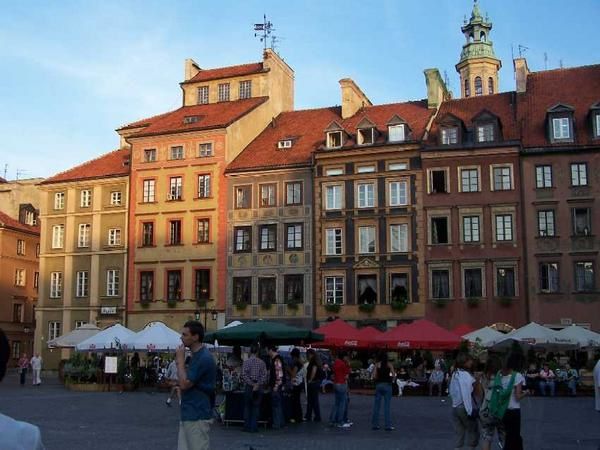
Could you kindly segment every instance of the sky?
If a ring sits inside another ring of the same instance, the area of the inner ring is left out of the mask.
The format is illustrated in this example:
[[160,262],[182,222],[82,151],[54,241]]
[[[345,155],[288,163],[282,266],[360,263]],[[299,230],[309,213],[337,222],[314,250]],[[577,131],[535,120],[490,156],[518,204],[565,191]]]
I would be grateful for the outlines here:
[[[274,25],[278,52],[295,71],[295,109],[313,108],[340,104],[339,78],[353,78],[374,104],[420,99],[426,96],[424,69],[435,67],[448,74],[450,90],[459,95],[459,77],[454,68],[465,40],[460,30],[464,17],[470,17],[472,0],[330,0],[158,1],[102,0],[20,1],[0,0],[0,152],[0,175],[8,179],[50,176],[119,147],[119,138],[114,130],[121,125],[180,107],[184,60],[192,57],[203,69],[261,61],[263,45],[254,37],[253,24],[262,22],[264,13]],[[480,9],[493,23],[491,39],[503,66],[500,72],[500,91],[514,90],[512,55],[518,56],[521,45],[531,71],[600,63],[600,41],[596,38],[600,15],[600,0],[579,0],[566,3],[562,0],[480,0]]]

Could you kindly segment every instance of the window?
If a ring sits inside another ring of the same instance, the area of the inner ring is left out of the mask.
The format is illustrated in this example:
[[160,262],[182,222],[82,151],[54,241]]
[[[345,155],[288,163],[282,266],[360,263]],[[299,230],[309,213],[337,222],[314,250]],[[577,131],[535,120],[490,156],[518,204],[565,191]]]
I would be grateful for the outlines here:
[[13,314],[12,321],[15,322],[19,323],[23,322],[23,305],[18,303],[14,303],[16,304],[13,304]]
[[169,159],[172,160],[182,160],[184,157],[184,151],[183,146],[174,146],[170,148],[170,155]]
[[555,293],[559,291],[559,272],[558,263],[542,263],[539,265],[540,273],[540,291],[546,293]]
[[276,206],[276,184],[265,184],[260,186],[260,203],[261,207],[271,207]]
[[325,233],[326,240],[325,247],[326,255],[341,255],[343,251],[342,250],[342,228],[326,228]]
[[65,193],[63,192],[57,192],[59,193],[55,193],[54,200],[54,209],[57,210],[63,209],[65,205]]
[[211,174],[198,175],[198,198],[207,198],[211,197],[212,193],[211,188]]
[[198,301],[209,301],[211,293],[210,288],[210,269],[196,269],[195,272],[195,286],[194,284],[195,300]]
[[495,191],[504,190],[512,190],[512,171],[510,166],[501,166],[499,167],[493,167],[493,186]]
[[391,224],[390,227],[390,252],[394,253],[397,252],[408,252],[408,224]]
[[470,85],[469,80],[467,77],[464,81],[464,94],[465,98],[468,97],[470,97]]
[[334,176],[343,175],[344,173],[344,169],[342,168],[328,168],[327,170],[326,168],[325,174],[328,176]]
[[406,163],[389,163],[388,166],[388,170],[391,171],[396,171],[407,170],[408,166]]
[[54,249],[58,249],[63,248],[64,242],[64,231],[65,227],[61,224],[62,225],[54,225],[52,229],[53,229],[52,238],[52,248]]
[[495,216],[496,228],[496,241],[512,241],[513,239],[512,215],[508,214],[499,214]]
[[182,241],[181,237],[181,220],[169,220],[169,245],[181,245]]
[[89,292],[89,271],[77,271],[76,274],[76,290],[75,297],[87,297]]
[[154,246],[154,223],[152,222],[144,222],[142,225],[142,246],[147,247]]
[[150,271],[141,271],[140,274],[140,302],[150,302],[154,299],[153,290],[154,272]]
[[121,205],[122,195],[120,191],[112,191],[110,195],[110,205],[113,206],[117,206]]
[[259,304],[270,303],[276,303],[276,277],[260,277],[258,280],[258,298]]
[[463,243],[469,243],[480,242],[480,216],[463,216]]
[[499,297],[513,297],[516,295],[515,284],[515,267],[500,267],[496,269],[496,295]]
[[[570,165],[571,171],[571,186],[588,186],[587,167],[587,163],[573,163]],[[600,115],[596,116],[600,118]]]
[[600,113],[596,112],[593,117],[594,119],[593,123],[595,128],[594,133],[595,138],[599,138],[600,136]]
[[367,208],[375,206],[374,189],[375,187],[373,183],[359,183],[358,186],[358,208]]
[[481,77],[476,77],[474,81],[474,85],[475,93],[476,96],[479,96],[483,94],[483,90]]
[[536,188],[552,188],[552,165],[543,165],[541,166],[536,166]]
[[84,248],[89,247],[90,243],[90,235],[91,225],[89,224],[79,224],[78,239],[78,247],[80,248]]
[[268,225],[263,225],[259,226],[259,236],[260,240],[259,249],[261,251],[276,251],[276,242],[277,224],[270,224]]
[[55,339],[61,335],[61,322],[57,321],[52,321],[48,322],[48,340],[50,340]]
[[376,172],[376,169],[374,165],[367,165],[365,166],[358,166],[356,172],[360,174],[367,173],[372,173]]
[[437,170],[433,169],[429,172],[430,178],[430,193],[447,193],[448,191],[447,174],[447,170]]
[[213,156],[213,147],[212,143],[200,143],[199,146],[199,157],[209,157]]
[[441,129],[442,137],[442,145],[450,145],[457,144],[458,142],[458,127],[445,127]]
[[24,287],[25,285],[25,273],[26,275],[25,269],[16,269],[15,272],[15,276],[14,285],[20,287]]
[[494,81],[492,77],[489,77],[488,80],[488,94],[494,94]]
[[148,163],[149,162],[155,162],[156,160],[156,156],[157,154],[156,149],[145,149],[143,159],[144,157],[144,162]]
[[490,123],[477,126],[477,142],[483,143],[484,142],[492,142],[495,140],[494,131],[494,125]]
[[431,224],[431,244],[449,244],[448,221],[448,217],[432,217],[430,222]]
[[76,321],[74,322],[75,326],[75,330],[76,329],[86,324],[88,322],[84,321]]
[[461,183],[461,192],[479,192],[479,172],[477,168],[470,168],[468,169],[460,169]]
[[303,289],[304,285],[304,278],[302,274],[298,275],[284,275],[284,301],[286,304],[293,303],[303,303],[304,301]]
[[542,210],[538,212],[538,235],[541,237],[555,236],[555,216],[553,210]]
[[240,81],[239,86],[239,98],[242,99],[247,99],[252,97],[251,86],[252,88],[252,83],[249,79],[244,81]]
[[464,268],[464,294],[465,298],[478,298],[483,296],[482,268]]
[[252,227],[234,227],[234,252],[251,252],[252,248],[252,244],[251,237]]
[[167,301],[178,301],[182,300],[181,277],[182,275],[181,270],[167,270]]
[[286,244],[286,249],[291,250],[303,249],[303,224],[286,224],[286,237],[287,235]]
[[394,273],[390,275],[390,296],[391,302],[403,302],[408,301],[408,274],[404,273]]
[[218,85],[218,100],[219,102],[228,101],[230,100],[230,84],[228,83],[223,83]]
[[60,298],[62,295],[62,272],[51,272],[50,277],[50,298]]
[[292,147],[293,143],[292,139],[284,139],[278,141],[278,149],[288,149]]
[[182,177],[171,177],[169,183],[169,191],[168,200],[182,200]]
[[302,182],[291,182],[286,184],[286,205],[298,205],[302,204]]
[[389,142],[400,142],[405,141],[406,137],[405,136],[405,126],[404,124],[400,124],[398,125],[392,125],[388,127],[389,137]]
[[375,136],[375,132],[374,128],[365,128],[361,129],[358,129],[357,132],[358,144],[361,145],[369,145],[374,143]]
[[236,209],[247,209],[251,207],[251,196],[252,190],[251,186],[240,186],[235,188],[235,205]]
[[341,197],[342,185],[330,185],[326,187],[326,193],[325,210],[336,210],[341,209]]
[[21,357],[21,342],[12,340],[11,343],[11,358],[16,359],[17,359]]
[[594,266],[593,262],[575,262],[575,291],[580,292],[593,291],[595,287],[595,281]]
[[39,285],[39,272],[34,272],[34,288],[37,289],[38,289]]
[[198,87],[197,94],[197,103],[200,104],[208,104],[209,102],[209,86],[200,86],[202,87]]
[[591,208],[572,208],[573,222],[573,234],[576,236],[587,236],[591,235]]
[[559,118],[552,118],[552,135],[554,140],[567,140],[571,138],[570,125],[570,119],[567,117],[563,117]]
[[241,303],[250,304],[252,299],[251,290],[251,277],[233,277],[233,294],[232,298],[233,304],[239,304]]
[[32,226],[36,224],[35,216],[34,212],[30,211],[25,211],[25,224],[29,225],[33,225]]
[[449,270],[445,269],[435,269],[431,271],[431,297],[435,299],[446,299],[450,298],[449,277]]
[[202,219],[197,219],[197,243],[209,243],[210,232],[210,222],[208,218]]
[[143,180],[143,202],[145,203],[154,202],[155,200],[155,180],[153,179]]
[[107,272],[106,296],[118,296],[120,288],[120,271],[117,269],[108,269]]
[[400,206],[408,204],[407,187],[407,181],[395,181],[389,183],[389,206]]
[[16,248],[17,255],[24,256],[25,254],[25,242],[24,240],[18,239],[17,242],[17,250]]
[[111,246],[120,246],[121,244],[121,230],[117,228],[112,228],[108,230],[108,245]]
[[332,132],[328,132],[327,135],[327,147],[330,148],[338,148],[342,146],[342,132],[340,131],[334,131]]
[[358,228],[359,234],[359,254],[366,254],[375,253],[376,249],[375,232],[375,226],[362,226]]
[[89,207],[91,204],[91,190],[82,190],[80,193],[80,207]]
[[36,244],[36,258],[39,258],[40,254],[40,244]]
[[344,304],[344,278],[339,276],[330,276],[325,278],[325,304]]
[[358,293],[358,304],[377,304],[378,297],[377,284],[377,275],[357,275]]

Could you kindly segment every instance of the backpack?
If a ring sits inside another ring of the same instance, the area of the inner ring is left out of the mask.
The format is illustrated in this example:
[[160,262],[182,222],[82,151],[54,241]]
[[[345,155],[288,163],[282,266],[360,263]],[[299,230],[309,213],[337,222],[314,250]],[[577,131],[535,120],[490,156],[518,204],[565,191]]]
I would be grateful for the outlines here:
[[498,419],[502,419],[508,407],[514,386],[516,374],[514,371],[512,374],[508,385],[506,388],[502,388],[501,375],[499,371],[490,387],[491,393],[488,405],[489,415],[494,418]]

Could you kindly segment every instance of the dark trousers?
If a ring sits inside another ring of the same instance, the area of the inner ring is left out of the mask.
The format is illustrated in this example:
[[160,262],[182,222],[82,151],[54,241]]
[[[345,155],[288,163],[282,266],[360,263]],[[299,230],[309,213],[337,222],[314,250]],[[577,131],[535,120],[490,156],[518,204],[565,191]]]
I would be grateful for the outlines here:
[[308,421],[312,420],[314,413],[314,421],[321,421],[321,417],[319,401],[319,396],[320,382],[309,382],[307,388],[307,409],[305,418]]
[[521,414],[520,409],[507,409],[503,418],[503,422],[506,434],[504,450],[523,450],[523,443],[521,435]]
[[21,369],[20,370],[20,383],[21,385],[25,385],[27,370],[27,368],[23,368]]
[[303,384],[298,386],[293,386],[291,396],[291,418],[297,422],[302,422],[302,415],[301,396],[303,389]]
[[252,386],[246,385],[244,393],[244,429],[247,431],[254,432],[258,431],[258,422],[263,392],[260,390],[254,391]]

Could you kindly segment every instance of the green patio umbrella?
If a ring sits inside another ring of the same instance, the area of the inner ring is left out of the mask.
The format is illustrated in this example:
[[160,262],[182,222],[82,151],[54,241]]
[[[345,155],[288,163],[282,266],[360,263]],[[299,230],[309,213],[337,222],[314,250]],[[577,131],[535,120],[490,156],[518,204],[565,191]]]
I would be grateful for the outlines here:
[[259,342],[263,344],[297,344],[323,341],[324,336],[309,329],[300,328],[276,322],[258,320],[244,323],[235,327],[225,328],[206,334],[204,341],[210,343],[216,340],[221,344],[230,345],[248,345],[254,342]]

